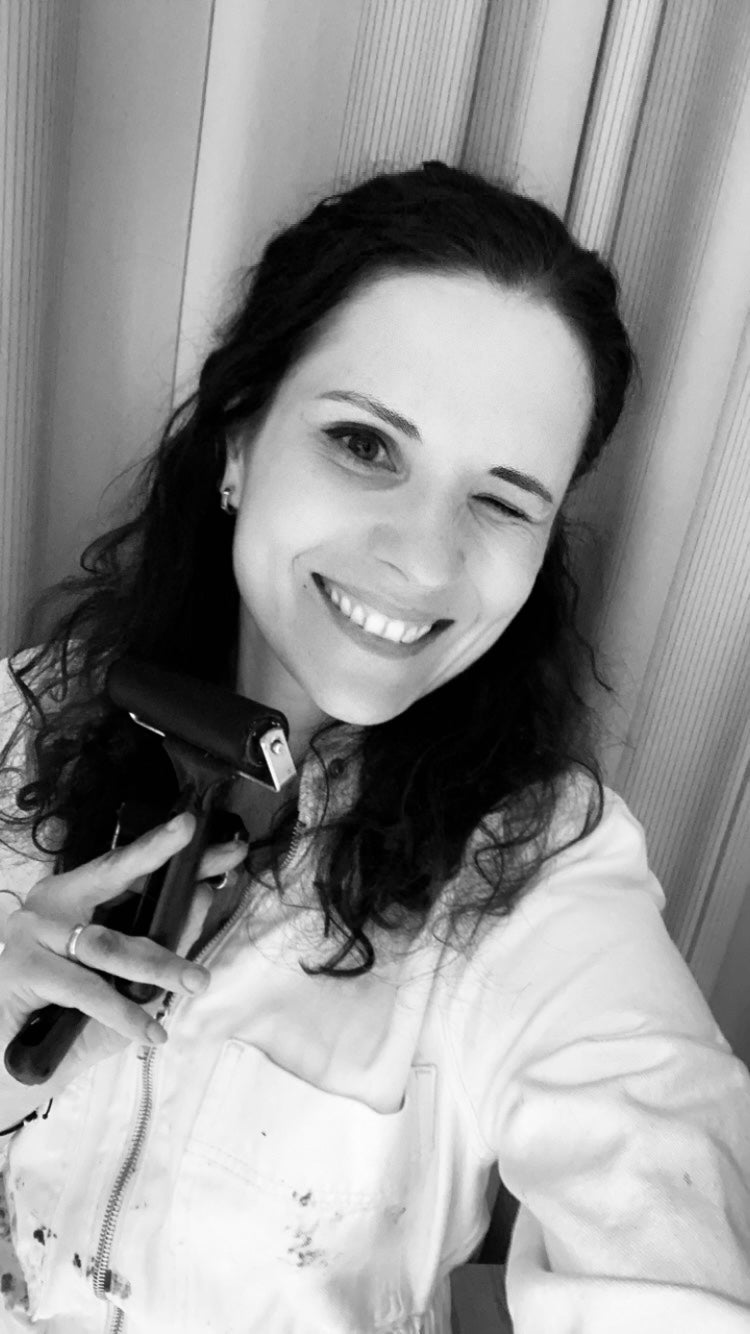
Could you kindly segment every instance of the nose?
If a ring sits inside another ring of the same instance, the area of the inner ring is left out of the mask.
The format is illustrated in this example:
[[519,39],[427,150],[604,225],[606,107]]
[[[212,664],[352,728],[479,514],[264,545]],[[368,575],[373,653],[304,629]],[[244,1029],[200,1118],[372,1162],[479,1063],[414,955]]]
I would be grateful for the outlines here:
[[463,572],[466,561],[465,536],[454,512],[449,511],[447,503],[413,502],[413,496],[410,505],[398,505],[388,520],[374,524],[370,536],[370,552],[375,563],[382,562],[397,570],[403,579],[404,590],[412,601],[421,597],[426,603],[431,598],[438,602],[440,594],[456,586]]

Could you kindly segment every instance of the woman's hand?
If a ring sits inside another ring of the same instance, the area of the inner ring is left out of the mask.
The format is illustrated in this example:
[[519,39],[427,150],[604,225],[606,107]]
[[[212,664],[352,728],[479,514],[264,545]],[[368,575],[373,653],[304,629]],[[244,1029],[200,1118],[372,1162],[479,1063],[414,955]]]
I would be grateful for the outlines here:
[[[78,1010],[91,1017],[50,1079],[41,1085],[23,1086],[0,1063],[0,1130],[16,1122],[70,1083],[82,1070],[136,1042],[151,1042],[149,1009],[119,994],[97,971],[157,986],[162,991],[195,994],[185,981],[190,972],[204,976],[197,990],[204,990],[210,976],[206,970],[185,963],[185,956],[199,937],[213,900],[213,889],[205,880],[236,868],[247,853],[247,841],[208,848],[201,861],[189,917],[175,953],[144,937],[134,937],[90,921],[98,905],[115,899],[165,863],[189,843],[195,828],[195,817],[184,812],[173,831],[163,825],[127,845],[63,874],[46,876],[30,890],[22,907],[10,913],[5,926],[5,948],[0,957],[0,1047],[3,1052],[33,1012],[51,1003]],[[78,937],[75,961],[64,953],[71,932],[80,923],[88,924]],[[148,1004],[155,1011],[160,1002],[159,996]]]

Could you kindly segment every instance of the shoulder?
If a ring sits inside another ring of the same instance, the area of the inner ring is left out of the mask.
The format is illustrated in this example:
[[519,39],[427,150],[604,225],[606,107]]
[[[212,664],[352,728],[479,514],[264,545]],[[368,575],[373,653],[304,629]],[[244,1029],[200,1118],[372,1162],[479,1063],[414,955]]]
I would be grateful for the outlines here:
[[589,775],[578,775],[570,779],[561,799],[550,829],[548,844],[549,859],[540,878],[542,892],[558,894],[574,887],[576,898],[589,896],[593,899],[602,894],[609,896],[616,891],[644,894],[661,912],[666,903],[663,889],[649,866],[646,834],[643,826],[621,795],[606,785],[602,785],[600,802],[596,785]]
[[556,816],[548,860],[506,917],[487,917],[466,957],[452,998],[465,1002],[459,1008],[463,1018],[483,1012],[493,1026],[503,1014],[523,1046],[530,1040],[530,1015],[540,1021],[543,1044],[572,1041],[573,1036],[628,1029],[638,1015],[637,1024],[669,1027],[682,1024],[725,1046],[697,983],[664,924],[665,892],[649,864],[644,828],[619,793],[604,785],[601,819],[580,838],[591,790],[585,782],[572,784]]
[[544,1013],[551,1032],[562,1013],[580,1009],[579,1018],[584,1023],[599,1009],[629,1007],[642,984],[644,971],[656,969],[656,976],[677,978],[677,991],[698,991],[662,920],[667,896],[649,864],[645,829],[619,794],[605,785],[599,820],[586,817],[599,811],[598,788],[587,776],[569,780],[548,832],[546,861],[506,915],[486,914],[456,964],[449,1004],[464,1016],[484,1010],[493,1024],[509,1002],[516,1020],[530,1007]]
[[742,1096],[747,1104],[747,1082],[690,969],[662,920],[667,897],[649,865],[644,829],[621,796],[605,786],[601,820],[589,834],[552,856],[507,917],[484,921],[475,947],[465,956],[445,995],[444,1028],[462,1085],[469,1093],[485,1145],[497,1146],[498,1098],[505,1098],[504,1090],[538,1088],[548,1081],[559,1090],[571,1083],[623,1078],[641,1062],[680,1071],[680,1078],[693,1079],[700,1058],[716,1083],[726,1080],[728,1091],[744,1078]]
[[[659,915],[667,903],[662,887],[649,866],[646,835],[642,824],[617,792],[605,785],[600,788],[589,772],[580,770],[567,776],[561,786],[556,807],[543,839],[544,861],[538,873],[523,892],[505,922],[520,914],[527,918],[537,919],[552,911],[593,909],[597,904],[609,908],[615,899],[627,901],[628,897],[648,901]],[[470,851],[475,851],[503,832],[503,818],[499,812],[484,818],[472,837]]]

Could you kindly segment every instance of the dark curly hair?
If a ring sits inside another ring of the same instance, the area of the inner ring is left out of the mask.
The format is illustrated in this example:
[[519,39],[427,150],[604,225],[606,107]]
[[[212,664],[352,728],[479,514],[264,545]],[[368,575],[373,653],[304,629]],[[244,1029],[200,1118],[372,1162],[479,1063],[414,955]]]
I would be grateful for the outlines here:
[[[477,275],[545,302],[562,315],[586,352],[594,388],[592,417],[570,487],[592,468],[621,413],[635,358],[618,310],[617,279],[599,256],[578,246],[553,211],[501,184],[436,161],[412,170],[376,173],[322,199],[306,216],[274,235],[244,279],[242,298],[203,365],[196,390],[172,414],[130,493],[120,525],[91,542],[79,559],[83,571],[46,589],[34,607],[72,594],[73,606],[59,610],[37,654],[8,667],[34,719],[28,753],[37,777],[16,790],[15,804],[27,817],[4,815],[6,824],[32,825],[34,846],[56,856],[56,872],[78,866],[107,849],[123,793],[139,793],[168,809],[164,785],[172,776],[160,744],[108,701],[103,682],[109,663],[125,653],[230,688],[240,606],[231,557],[233,529],[216,500],[230,435],[268,408],[282,379],[312,345],[322,320],[365,282],[392,271]],[[590,795],[577,842],[601,821],[604,792],[596,754],[596,714],[582,694],[589,670],[604,689],[592,649],[576,626],[579,590],[571,568],[571,524],[559,510],[544,559],[527,602],[492,647],[462,672],[389,721],[356,730],[335,720],[320,727],[309,744],[329,777],[317,745],[330,731],[349,739],[351,757],[361,760],[361,780],[353,808],[307,836],[321,835],[315,887],[329,927],[343,928],[343,945],[325,965],[305,972],[356,977],[371,970],[376,955],[364,929],[369,922],[388,931],[418,931],[465,857],[470,837],[478,830],[491,838],[473,857],[484,885],[477,897],[451,906],[451,929],[465,913],[475,925],[487,915],[505,916],[551,855],[549,829],[571,776],[584,769]],[[281,807],[265,840],[277,885],[281,854],[296,816],[296,797]],[[38,829],[52,815],[64,821],[61,847],[45,848]],[[24,679],[36,670],[55,705],[49,712]],[[336,969],[357,944],[364,962],[351,969]],[[492,852],[488,873],[478,859]]]

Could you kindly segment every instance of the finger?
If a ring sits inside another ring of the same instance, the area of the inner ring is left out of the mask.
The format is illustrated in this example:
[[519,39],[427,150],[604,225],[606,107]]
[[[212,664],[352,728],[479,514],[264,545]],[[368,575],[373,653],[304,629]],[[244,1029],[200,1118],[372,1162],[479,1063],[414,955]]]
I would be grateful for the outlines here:
[[206,919],[215,899],[215,890],[204,881],[196,886],[188,917],[180,937],[175,953],[181,957],[186,958],[190,950],[202,934]]
[[[219,845],[207,850],[200,862],[196,878],[196,886],[188,917],[175,952],[184,958],[201,933],[205,920],[214,901],[216,891],[215,886],[206,884],[207,878],[220,876],[238,869],[246,858],[248,843],[231,842],[231,844]],[[71,928],[70,915],[61,910],[59,901],[48,901],[43,908],[45,917],[65,927],[66,939]],[[145,889],[147,877],[141,875],[129,886],[130,890],[134,895],[142,894]],[[26,905],[33,912],[34,903]]]
[[6,1003],[8,1013],[19,1007],[27,1013],[50,1004],[75,1009],[113,1029],[129,1040],[148,1041],[148,1017],[139,1004],[128,999],[112,986],[108,978],[124,978],[145,982],[162,992],[169,990],[192,996],[182,978],[186,968],[183,962],[146,939],[118,940],[117,935],[99,926],[89,925],[81,935],[76,959],[69,961],[54,949],[45,948],[46,943],[40,934],[36,949],[28,951],[24,980],[16,986],[13,997]]
[[124,847],[112,849],[90,862],[56,876],[49,876],[38,882],[27,895],[26,904],[32,908],[42,903],[60,919],[69,919],[73,914],[80,920],[91,915],[96,907],[119,894],[136,880],[156,870],[189,844],[195,831],[195,816],[184,811],[176,820],[174,829],[164,824]]
[[248,847],[248,839],[241,842],[234,842],[227,844],[216,845],[206,850],[200,862],[197,877],[200,880],[221,875],[241,865],[247,855]]
[[[195,875],[196,882],[219,876],[240,866],[246,858],[249,841],[246,837],[244,841],[234,840],[230,842],[214,845],[206,849],[201,859]],[[129,886],[129,892],[141,895],[146,888],[147,876],[143,875],[136,878]],[[48,916],[55,916],[57,920],[67,920],[64,915],[58,912],[56,907],[54,911],[46,910]]]

